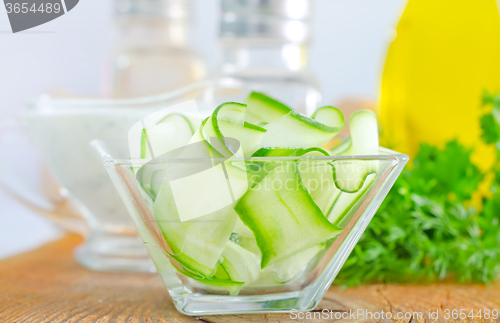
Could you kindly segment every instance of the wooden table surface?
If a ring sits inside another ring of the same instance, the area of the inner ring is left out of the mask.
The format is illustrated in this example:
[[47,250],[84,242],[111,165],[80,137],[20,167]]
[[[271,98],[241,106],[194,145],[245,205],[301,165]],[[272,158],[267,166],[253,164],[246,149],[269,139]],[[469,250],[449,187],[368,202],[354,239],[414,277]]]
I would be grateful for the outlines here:
[[[500,310],[500,286],[494,286],[439,284],[423,286],[415,285],[373,285],[343,290],[332,287],[316,310],[308,315],[316,315],[316,319],[297,319],[289,314],[187,317],[176,311],[158,275],[152,274],[108,273],[92,272],[79,267],[72,258],[72,249],[82,241],[78,236],[69,235],[64,238],[35,250],[0,261],[0,323],[21,322],[190,322],[365,322],[452,322],[456,321],[471,322],[471,318],[460,320],[451,318],[453,309],[464,309],[464,313],[477,315],[479,310]],[[376,319],[376,314],[381,315],[383,310],[387,319],[389,311],[395,318],[398,313],[408,316],[398,320]],[[323,309],[332,310],[327,319],[318,319]],[[429,311],[438,315],[438,319],[427,319]],[[473,321],[500,321],[481,318]],[[353,319],[355,313],[361,313],[357,319]],[[350,318],[342,319],[341,315],[347,316],[352,314]],[[415,318],[407,318],[413,311]],[[448,309],[450,318],[446,319]],[[422,318],[418,317],[418,313],[422,313]],[[375,315],[370,319],[369,314]]]

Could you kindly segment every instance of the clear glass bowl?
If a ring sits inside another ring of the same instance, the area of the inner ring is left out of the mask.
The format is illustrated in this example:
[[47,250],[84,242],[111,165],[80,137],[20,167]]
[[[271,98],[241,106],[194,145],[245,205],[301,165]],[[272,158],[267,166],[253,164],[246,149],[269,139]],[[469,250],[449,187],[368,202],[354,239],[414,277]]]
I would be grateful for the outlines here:
[[[375,165],[376,172],[358,196],[348,195],[358,193],[343,193],[344,202],[352,198],[341,218],[334,222],[342,230],[338,236],[322,243],[306,262],[295,268],[296,263],[292,262],[286,269],[292,272],[285,282],[280,277],[280,273],[272,270],[262,270],[256,280],[246,285],[237,293],[197,281],[180,273],[182,266],[172,255],[172,249],[167,243],[163,235],[154,210],[154,203],[136,174],[137,170],[147,163],[157,169],[176,169],[185,167],[186,163],[211,163],[215,160],[203,159],[180,160],[176,159],[132,160],[114,159],[107,152],[106,148],[98,141],[93,141],[92,145],[99,151],[105,166],[118,192],[130,213],[139,233],[149,252],[162,278],[177,309],[182,313],[188,315],[203,315],[288,312],[293,309],[300,311],[312,310],[319,303],[390,189],[408,161],[408,156],[385,149],[380,149],[380,155],[368,156],[335,156],[265,157],[239,159],[234,158],[232,162],[247,165],[286,165],[292,163],[307,170],[318,166],[333,165],[341,167],[355,163]],[[239,244],[238,237],[233,234],[230,239]],[[207,230],[213,229],[208,222]],[[193,203],[197,202],[193,196]]]

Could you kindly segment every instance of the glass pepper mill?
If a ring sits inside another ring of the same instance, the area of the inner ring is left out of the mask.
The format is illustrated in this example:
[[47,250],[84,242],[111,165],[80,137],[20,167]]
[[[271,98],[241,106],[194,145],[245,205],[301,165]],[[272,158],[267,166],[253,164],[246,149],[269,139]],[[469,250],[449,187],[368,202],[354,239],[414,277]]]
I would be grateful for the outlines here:
[[191,0],[115,0],[115,14],[114,18],[115,34],[114,48],[112,52],[111,92],[114,97],[131,97],[152,95],[169,91],[189,84],[204,78],[206,74],[206,65],[203,59],[189,43],[190,11]]
[[221,58],[218,70],[220,77],[228,82],[240,82],[246,87],[263,92],[281,101],[303,113],[311,114],[318,105],[321,99],[318,83],[308,66],[308,59],[311,36],[311,22],[312,0],[221,0],[220,40]]

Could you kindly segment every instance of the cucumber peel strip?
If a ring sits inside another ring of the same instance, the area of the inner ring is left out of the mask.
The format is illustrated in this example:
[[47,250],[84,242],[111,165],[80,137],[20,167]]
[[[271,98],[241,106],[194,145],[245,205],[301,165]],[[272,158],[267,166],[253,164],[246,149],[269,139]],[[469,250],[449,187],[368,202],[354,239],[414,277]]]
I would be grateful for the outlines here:
[[[189,138],[185,138],[179,134],[184,131],[190,137],[195,133],[194,121],[179,113],[172,113],[159,120],[156,124],[143,128],[141,135],[141,142],[140,159],[151,159],[152,157],[150,149],[153,150],[154,155],[158,156],[172,150],[184,146],[189,140]],[[166,136],[162,131],[168,131],[172,128],[177,128],[175,136],[169,136],[169,138],[162,138]],[[176,120],[173,118],[180,118],[182,122]]]
[[154,213],[156,221],[170,250],[171,257],[190,270],[204,277],[212,277],[215,273],[218,262],[233,230],[237,216],[233,209],[233,204],[224,209],[186,222],[181,222],[179,216],[173,197],[172,192],[167,183],[160,191],[154,205]]
[[227,102],[218,106],[213,113],[204,124],[203,129],[203,138],[222,155],[227,158],[229,158],[236,154],[241,155],[241,141],[247,105],[245,104],[233,102]]
[[282,103],[262,93],[253,91],[249,96],[246,101],[248,108],[247,114],[245,118],[246,121],[254,124],[261,125],[265,125],[292,111],[293,110]]
[[[335,185],[333,173],[334,173],[334,169],[333,164],[327,161],[315,160],[312,165],[308,165],[307,172],[300,165],[299,170],[302,182],[308,191],[313,200],[325,216],[327,216],[341,192]],[[303,156],[328,156],[328,152],[320,148],[311,148],[301,152]],[[306,159],[301,163],[309,163]]]
[[312,147],[322,147],[336,136],[344,128],[344,117],[341,111],[333,107],[323,107],[325,115],[328,111],[329,117],[323,119],[330,123],[325,124],[294,111],[291,111],[285,115],[266,125],[267,132],[262,139],[261,147],[305,148],[304,149]]
[[251,157],[277,157],[298,156],[302,156],[311,152],[318,152],[322,155],[329,156],[329,154],[326,150],[317,147],[313,147],[305,149],[301,148],[289,148],[267,147],[263,147],[258,150],[254,153],[253,153]]
[[[175,260],[170,253],[158,246],[150,243],[146,243],[146,246],[150,253],[154,253],[156,258],[155,264],[157,267],[158,271],[161,275],[169,273],[166,267],[168,263],[179,273],[187,277],[197,281],[203,284],[209,285],[210,287],[214,287],[217,289],[221,289],[226,291],[232,296],[238,295],[244,283],[227,279],[216,277],[216,276],[208,278],[209,277],[204,277],[186,268],[179,268],[171,263],[167,258],[171,257]],[[162,257],[162,261],[158,261],[158,257]],[[218,268],[224,270],[220,265]]]
[[328,215],[328,220],[336,226],[343,227],[345,221],[345,217],[348,213],[361,198],[375,181],[376,174],[369,174],[363,184],[361,189],[354,193],[341,192],[334,204]]
[[[349,147],[342,152],[342,155],[379,155],[378,130],[376,114],[369,110],[358,110],[351,115],[349,125],[351,136]],[[378,172],[378,162],[367,160],[354,160],[352,161],[336,161],[332,163],[334,170],[334,177],[335,185],[342,191],[348,193],[354,193],[362,189],[368,175]]]
[[[263,269],[272,264],[277,263],[297,253],[312,247],[338,235],[340,229],[330,223],[312,199],[304,186],[302,185],[296,163],[292,161],[284,166],[290,169],[282,172],[274,170],[265,177],[263,181],[249,190],[236,205],[235,209],[243,223],[253,231],[259,248],[262,254],[261,267]],[[292,182],[293,189],[288,188],[277,190],[272,187],[272,181],[277,179],[283,183]]]
[[[140,159],[150,159],[180,148],[186,145],[194,133],[194,125],[195,121],[179,113],[171,113],[164,117],[155,124],[142,129],[140,144]],[[139,175],[139,168],[134,169],[134,171],[140,177],[139,181],[143,189],[154,201],[160,188],[153,183],[154,174],[145,174],[143,170]],[[147,178],[151,179],[148,182]],[[175,137],[173,134],[175,131]]]
[[229,278],[233,281],[243,282],[247,284],[251,283],[257,280],[260,274],[260,257],[248,250],[230,240],[229,240],[222,254],[222,260],[220,264],[225,271]]

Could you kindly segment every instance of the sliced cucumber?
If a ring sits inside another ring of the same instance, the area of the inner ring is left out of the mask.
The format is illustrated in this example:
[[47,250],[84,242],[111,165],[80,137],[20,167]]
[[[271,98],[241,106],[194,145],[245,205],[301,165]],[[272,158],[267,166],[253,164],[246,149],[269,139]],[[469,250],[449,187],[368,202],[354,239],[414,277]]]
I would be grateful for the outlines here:
[[371,186],[375,180],[377,174],[369,174],[363,184],[361,189],[354,193],[350,193],[344,192],[340,193],[333,206],[328,216],[328,220],[332,223],[339,226],[343,227],[346,223],[342,223],[348,213],[361,198]]
[[345,155],[351,145],[351,141],[350,139],[346,139],[342,141],[341,141],[338,145],[328,150],[329,154],[332,156],[336,156]]
[[[188,144],[194,133],[195,127],[200,123],[194,118],[189,118],[179,113],[171,113],[154,124],[142,129],[140,143],[140,151],[139,156],[132,156],[132,158],[137,158],[149,160],[169,152],[174,151]],[[161,186],[158,184],[164,181],[158,181],[158,177],[164,177],[164,172],[157,169],[153,170],[148,166],[148,171],[143,167],[139,175],[140,168],[133,169],[138,175],[142,187],[147,194],[154,200]],[[131,149],[131,154],[135,151]]]
[[[188,221],[217,211],[230,205],[234,205],[239,199],[248,190],[248,179],[245,171],[233,166],[230,162],[226,161],[215,166],[202,171],[193,175],[169,181],[181,221]],[[174,166],[171,171],[176,171]]]
[[252,157],[282,157],[291,156],[298,149],[294,148],[283,148],[267,147],[263,147],[255,151],[252,155]]
[[[324,155],[329,155],[326,151],[320,148],[296,149],[298,148],[279,148],[265,147],[256,151],[251,157],[278,157],[301,156],[310,152],[317,152]],[[264,177],[276,167],[282,165],[282,161],[278,159],[274,160],[262,161],[256,160],[247,162],[249,175],[251,186],[255,185],[261,181]]]
[[338,127],[338,125],[344,125],[345,119],[343,114],[338,108],[331,106],[326,106],[316,109],[310,118],[324,125],[332,127]]
[[233,209],[233,205],[213,213],[189,221],[181,222],[170,186],[167,183],[160,191],[154,204],[154,214],[159,227],[169,247],[171,256],[185,267],[201,276],[211,278],[215,273],[217,264],[228,241],[233,230],[237,216]]
[[222,259],[221,265],[231,280],[234,281],[243,282],[247,284],[251,283],[258,279],[260,272],[260,257],[248,250],[229,240],[222,254]]
[[164,250],[155,244],[145,243],[145,245],[160,275],[166,279],[170,279],[169,266],[172,266],[176,271],[185,276],[203,284],[212,289],[229,292],[230,295],[237,295],[243,286],[243,283],[230,280],[229,276],[225,272],[222,266],[218,265],[216,273],[213,277],[209,278],[204,277],[185,268],[178,268],[172,265],[171,261],[168,258],[169,254]]
[[253,232],[243,223],[239,217],[238,217],[236,221],[236,223],[233,232],[239,235],[240,236],[254,238]]
[[[336,186],[334,182],[332,165],[326,160],[318,160],[310,161],[304,160],[299,162],[299,169],[302,183],[309,193],[313,200],[325,216],[328,215],[334,203],[341,192]],[[304,151],[304,156],[328,156],[328,153],[322,149],[312,148]]]
[[252,92],[247,99],[248,111],[246,117],[246,121],[258,125],[267,124],[271,122],[292,111],[291,109],[282,103],[262,93],[256,92]]
[[[299,170],[303,185],[305,186],[314,201],[320,208],[324,214],[328,214],[329,211],[340,191],[336,187],[333,180],[333,172],[332,165],[326,161],[299,161]],[[297,156],[329,156],[328,152],[321,148],[314,147],[306,149],[286,148],[272,148],[267,147],[259,149],[251,157],[274,157]],[[279,161],[273,162],[269,161],[264,163],[255,163],[257,167],[261,167],[261,171],[256,173],[258,179],[253,182],[257,183],[261,180],[275,167],[280,165]]]
[[180,273],[186,276],[199,282],[203,285],[207,285],[211,289],[218,291],[225,292],[229,292],[229,296],[234,296],[238,295],[244,284],[243,282],[239,282],[233,281],[229,279],[222,279],[214,277],[210,278],[201,278],[193,276],[188,275],[190,274],[185,272],[180,271]]
[[378,125],[377,118],[374,112],[370,110],[358,110],[352,114],[349,120],[349,128],[351,136],[350,140],[351,142],[349,149],[343,152],[343,155],[379,155]]
[[222,104],[218,107],[204,124],[202,132],[204,139],[224,157],[229,158],[237,154],[241,156],[242,154],[241,140],[244,127],[246,110],[247,106],[244,104],[232,102]]
[[267,130],[261,143],[261,147],[305,148],[304,149],[312,147],[322,147],[341,131],[344,125],[344,118],[340,110],[332,107],[326,110],[330,114],[330,118],[323,118],[332,123],[324,124],[294,111],[292,111],[276,120],[264,126]]
[[[302,156],[309,153],[313,156],[314,155],[319,155],[328,156],[329,154],[327,151],[321,148],[314,147],[305,149],[299,148],[283,148],[267,147],[263,147],[253,153],[251,157],[277,157],[298,156]],[[315,151],[318,154],[314,154]]]
[[[229,276],[223,267],[222,267],[220,263],[218,265],[215,273],[213,277],[214,278],[224,280],[230,280],[230,278]],[[240,281],[239,283],[241,283]]]
[[255,236],[259,248],[262,254],[261,268],[280,262],[299,252],[305,250],[336,236],[340,230],[328,221],[314,202],[301,182],[295,161],[282,164],[281,168],[276,168],[257,185],[250,189],[241,199],[235,208],[243,223],[251,229]]
[[[154,201],[159,191],[167,181],[167,174],[172,172],[181,173],[193,173],[193,168],[201,166],[195,163],[186,164],[171,162],[166,164],[155,161],[151,161],[136,170],[138,180],[144,190],[152,199]],[[182,158],[183,159],[210,158],[213,154],[214,149],[207,143],[205,143],[199,128],[191,138],[188,143],[183,146],[155,157],[158,159],[169,159],[173,160]],[[212,163],[209,163],[206,168],[212,167]],[[146,133],[145,129],[142,133]]]
[[160,167],[151,167],[148,165],[136,169],[136,174],[137,179],[141,186],[144,191],[152,200],[154,202],[157,196],[159,191],[166,181],[165,170]]
[[[231,240],[247,250],[250,251],[256,255],[260,258],[261,257],[261,253],[256,242],[255,236],[252,233],[252,236],[248,236],[240,235],[236,233],[233,233]],[[260,265],[260,260],[259,263]]]
[[[171,174],[167,174],[177,208],[182,221],[193,219],[216,211],[234,203],[247,191],[249,184],[244,162],[233,162],[232,157],[242,151],[239,142],[243,130],[245,105],[229,103],[220,106],[211,117],[204,121],[191,140],[192,144],[200,144],[195,153],[200,159],[176,164],[171,170]],[[180,171],[185,169],[184,173],[189,173],[192,169],[193,175],[171,180],[176,177]],[[180,158],[187,156],[188,158],[193,154],[186,149],[186,153],[180,154]],[[206,139],[211,140],[209,144]]]
[[[350,146],[341,155],[375,155],[379,154],[378,130],[376,114],[369,110],[360,110],[353,113],[350,118],[349,124],[351,135]],[[333,163],[334,169],[334,178],[336,186],[341,190],[345,192],[352,193],[356,192],[361,189],[366,178],[369,174],[376,173],[378,169],[378,161],[355,160],[351,161],[342,161],[340,160]]]
[[268,266],[265,270],[265,272],[270,272],[274,273],[275,278],[277,282],[283,283],[288,282],[299,276],[299,274],[305,270],[310,261],[322,250],[323,246],[322,244],[313,247],[309,249],[302,251],[271,266]]
[[[336,237],[346,223],[349,212],[373,184],[379,164],[371,161],[339,159],[333,162],[324,158],[307,158],[307,156],[330,156],[324,148],[344,126],[344,116],[335,107],[321,107],[309,118],[296,112],[279,102],[261,93],[253,92],[245,104],[232,102],[222,104],[193,131],[191,120],[179,114],[172,114],[142,131],[139,157],[147,159],[158,157],[183,159],[177,163],[170,161],[156,168],[141,169],[136,175],[152,198],[155,218],[168,246],[168,253],[179,272],[203,285],[235,295],[244,287],[271,281],[285,283],[299,277],[332,239]],[[352,139],[335,148],[332,153],[346,155],[378,155],[378,137],[376,116],[370,111],[360,111],[353,114],[350,121]],[[167,140],[173,136],[177,138],[171,142]],[[238,157],[256,157],[248,160]],[[257,157],[270,157],[261,160]]]
[[172,113],[161,120],[156,124],[147,127],[142,131],[141,140],[141,146],[140,159],[151,159],[178,148],[186,145],[194,134],[194,129],[190,119],[178,113]]
[[248,110],[245,104],[230,102],[220,105],[206,122],[203,128],[203,135],[206,141],[208,142],[224,156],[228,158],[233,155],[242,156],[249,156],[260,147],[260,143],[267,130],[263,128],[245,121],[245,115]]
[[240,140],[243,150],[243,156],[251,156],[256,150],[260,148],[261,143],[262,139],[267,131],[266,129],[247,122],[245,122],[243,127],[242,136]]

